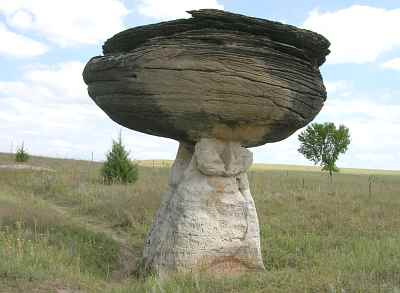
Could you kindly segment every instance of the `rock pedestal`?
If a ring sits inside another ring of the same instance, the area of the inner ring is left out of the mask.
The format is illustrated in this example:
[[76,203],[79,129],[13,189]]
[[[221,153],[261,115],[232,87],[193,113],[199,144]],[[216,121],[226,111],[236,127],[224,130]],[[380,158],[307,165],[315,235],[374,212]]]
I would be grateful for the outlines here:
[[264,269],[260,248],[259,227],[255,206],[250,191],[246,172],[252,163],[252,153],[235,142],[229,142],[212,139],[202,139],[194,146],[189,144],[181,143],[170,176],[169,191],[165,193],[154,223],[145,244],[144,255],[144,261],[146,268],[161,275],[171,271],[186,272],[191,271],[227,273],[237,273]]
[[160,274],[171,271],[241,272],[264,269],[260,251],[259,227],[253,200],[250,193],[246,172],[252,162],[252,155],[245,147],[253,147],[283,140],[312,121],[324,105],[327,94],[319,68],[324,63],[330,44],[326,38],[313,32],[277,22],[211,9],[189,11],[192,17],[127,29],[110,38],[103,46],[103,55],[94,57],[86,65],[83,74],[91,98],[111,119],[125,127],[148,134],[170,138],[181,142],[177,157],[171,171],[169,191],[165,193],[161,206],[145,245],[144,262],[146,267]]

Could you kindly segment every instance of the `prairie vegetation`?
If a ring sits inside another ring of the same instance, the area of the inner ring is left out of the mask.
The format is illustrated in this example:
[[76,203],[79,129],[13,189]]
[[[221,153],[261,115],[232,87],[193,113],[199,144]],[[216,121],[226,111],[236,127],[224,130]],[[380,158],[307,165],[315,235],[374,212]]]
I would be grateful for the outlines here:
[[[215,279],[205,275],[176,275],[167,280],[159,280],[151,276],[145,278],[140,273],[140,260],[144,239],[159,205],[161,193],[167,188],[168,172],[167,163],[152,167],[152,163],[139,166],[139,180],[133,185],[103,185],[100,176],[101,164],[92,162],[31,157],[29,164],[50,168],[56,172],[24,170],[0,169],[0,292],[236,292],[400,292],[400,172],[388,172],[349,170],[334,175],[333,184],[329,183],[328,175],[312,168],[259,165],[249,172],[249,178],[260,221],[263,255],[266,268],[265,272],[234,278],[220,277]],[[14,159],[11,155],[2,154],[0,158],[0,164],[12,164]]]

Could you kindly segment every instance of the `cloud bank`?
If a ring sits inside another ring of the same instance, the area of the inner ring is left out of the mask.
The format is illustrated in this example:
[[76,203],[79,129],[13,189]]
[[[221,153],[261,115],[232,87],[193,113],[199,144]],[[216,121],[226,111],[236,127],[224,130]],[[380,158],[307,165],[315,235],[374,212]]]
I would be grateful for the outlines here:
[[303,27],[317,32],[322,34],[330,40],[332,53],[328,56],[327,60],[329,64],[352,63],[360,64],[374,62],[384,53],[388,52],[396,48],[400,48],[400,36],[399,32],[400,22],[400,9],[387,10],[387,9],[358,5],[354,5],[347,8],[331,12],[321,12],[317,10],[312,11],[304,22]]
[[[110,147],[112,138],[116,138],[122,127],[115,123],[93,103],[87,94],[87,90],[81,76],[85,64],[75,61],[69,61],[51,65],[36,65],[27,67],[19,80],[9,81],[0,81],[0,150],[9,152],[24,141],[27,150],[33,154],[69,158],[91,159],[92,151],[96,160],[103,160],[106,152]],[[123,141],[132,152],[133,158],[139,159],[164,158],[173,158],[176,149],[177,143],[172,140],[154,137],[131,131],[123,130]]]
[[[9,35],[6,39],[2,39],[2,43],[7,43],[7,40],[13,39],[24,39],[25,43],[19,42],[17,45],[14,40],[14,48],[20,51],[29,52],[31,47],[24,35],[29,34],[36,36],[60,47],[70,47],[82,45],[96,44],[101,41],[118,32],[124,28],[123,19],[129,12],[122,2],[118,0],[104,0],[100,1],[94,0],[42,0],[38,1],[30,0],[14,0],[10,1],[2,1],[0,8],[0,15],[4,15],[7,26],[16,31],[13,36]],[[38,55],[44,51],[40,44],[36,43],[34,52]]]
[[38,56],[43,54],[48,51],[48,47],[41,43],[30,38],[15,33],[9,30],[4,24],[0,22],[0,39],[2,42],[0,48],[0,55],[18,58],[25,58]]

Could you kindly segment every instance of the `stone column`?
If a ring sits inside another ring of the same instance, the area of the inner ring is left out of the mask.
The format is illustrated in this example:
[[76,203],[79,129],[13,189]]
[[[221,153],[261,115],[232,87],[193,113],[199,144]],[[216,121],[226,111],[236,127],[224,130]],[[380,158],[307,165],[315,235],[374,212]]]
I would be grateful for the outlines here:
[[252,153],[243,147],[237,142],[230,142],[213,139],[201,139],[195,146],[184,143],[180,144],[176,159],[171,169],[169,189],[163,196],[162,202],[145,244],[144,253],[144,264],[147,269],[161,275],[171,272],[203,272],[232,274],[250,271],[264,270],[261,252],[258,219],[254,203],[250,191],[246,172],[252,163]]

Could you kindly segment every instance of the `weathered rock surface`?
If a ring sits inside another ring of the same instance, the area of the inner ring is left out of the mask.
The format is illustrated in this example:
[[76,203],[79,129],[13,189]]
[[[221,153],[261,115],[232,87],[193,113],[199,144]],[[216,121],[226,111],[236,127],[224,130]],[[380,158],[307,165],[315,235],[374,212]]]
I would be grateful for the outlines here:
[[[277,22],[242,15],[214,9],[203,9],[201,10],[188,11],[193,17],[189,19],[183,19],[142,26],[129,29],[119,33],[107,40],[103,47],[104,54],[108,54],[124,52],[128,52],[138,47],[150,39],[156,37],[173,35],[182,32],[211,28],[219,30],[236,31],[244,32],[255,35],[265,36],[277,42],[301,49],[312,59],[316,60],[319,66],[325,61],[325,57],[329,52],[330,42],[322,36],[313,32]],[[296,49],[287,47],[287,52],[296,52]]]
[[216,10],[191,11],[192,18],[133,28],[117,34],[104,44],[104,56],[93,57],[85,67],[84,76],[91,97],[114,121],[126,127],[149,134],[167,137],[193,144],[205,137],[239,142],[246,147],[282,140],[311,121],[321,109],[326,97],[326,91],[318,68],[324,61],[328,52],[329,42],[318,34],[291,26]]
[[180,147],[170,175],[169,189],[163,196],[161,205],[146,242],[144,252],[144,264],[146,268],[160,274],[176,271],[199,271],[236,273],[263,269],[257,214],[250,192],[246,172],[252,163],[252,154],[245,147],[256,146],[285,139],[298,129],[309,123],[321,109],[326,97],[326,92],[319,69],[329,51],[329,42],[323,37],[315,33],[279,23],[216,10],[191,11],[193,18],[173,21],[133,28],[117,34],[106,42],[103,47],[104,56],[93,57],[85,67],[83,75],[90,96],[114,121],[128,128],[150,134],[172,138],[180,142]]
[[237,143],[220,141],[213,139],[203,139],[195,145],[181,144],[174,164],[171,170],[170,181],[170,190],[164,194],[163,200],[145,245],[144,256],[144,263],[147,268],[161,275],[172,271],[191,272],[199,271],[217,273],[237,273],[260,270],[264,269],[260,248],[259,229],[258,220],[254,203],[250,193],[246,172],[252,162],[252,154]]

